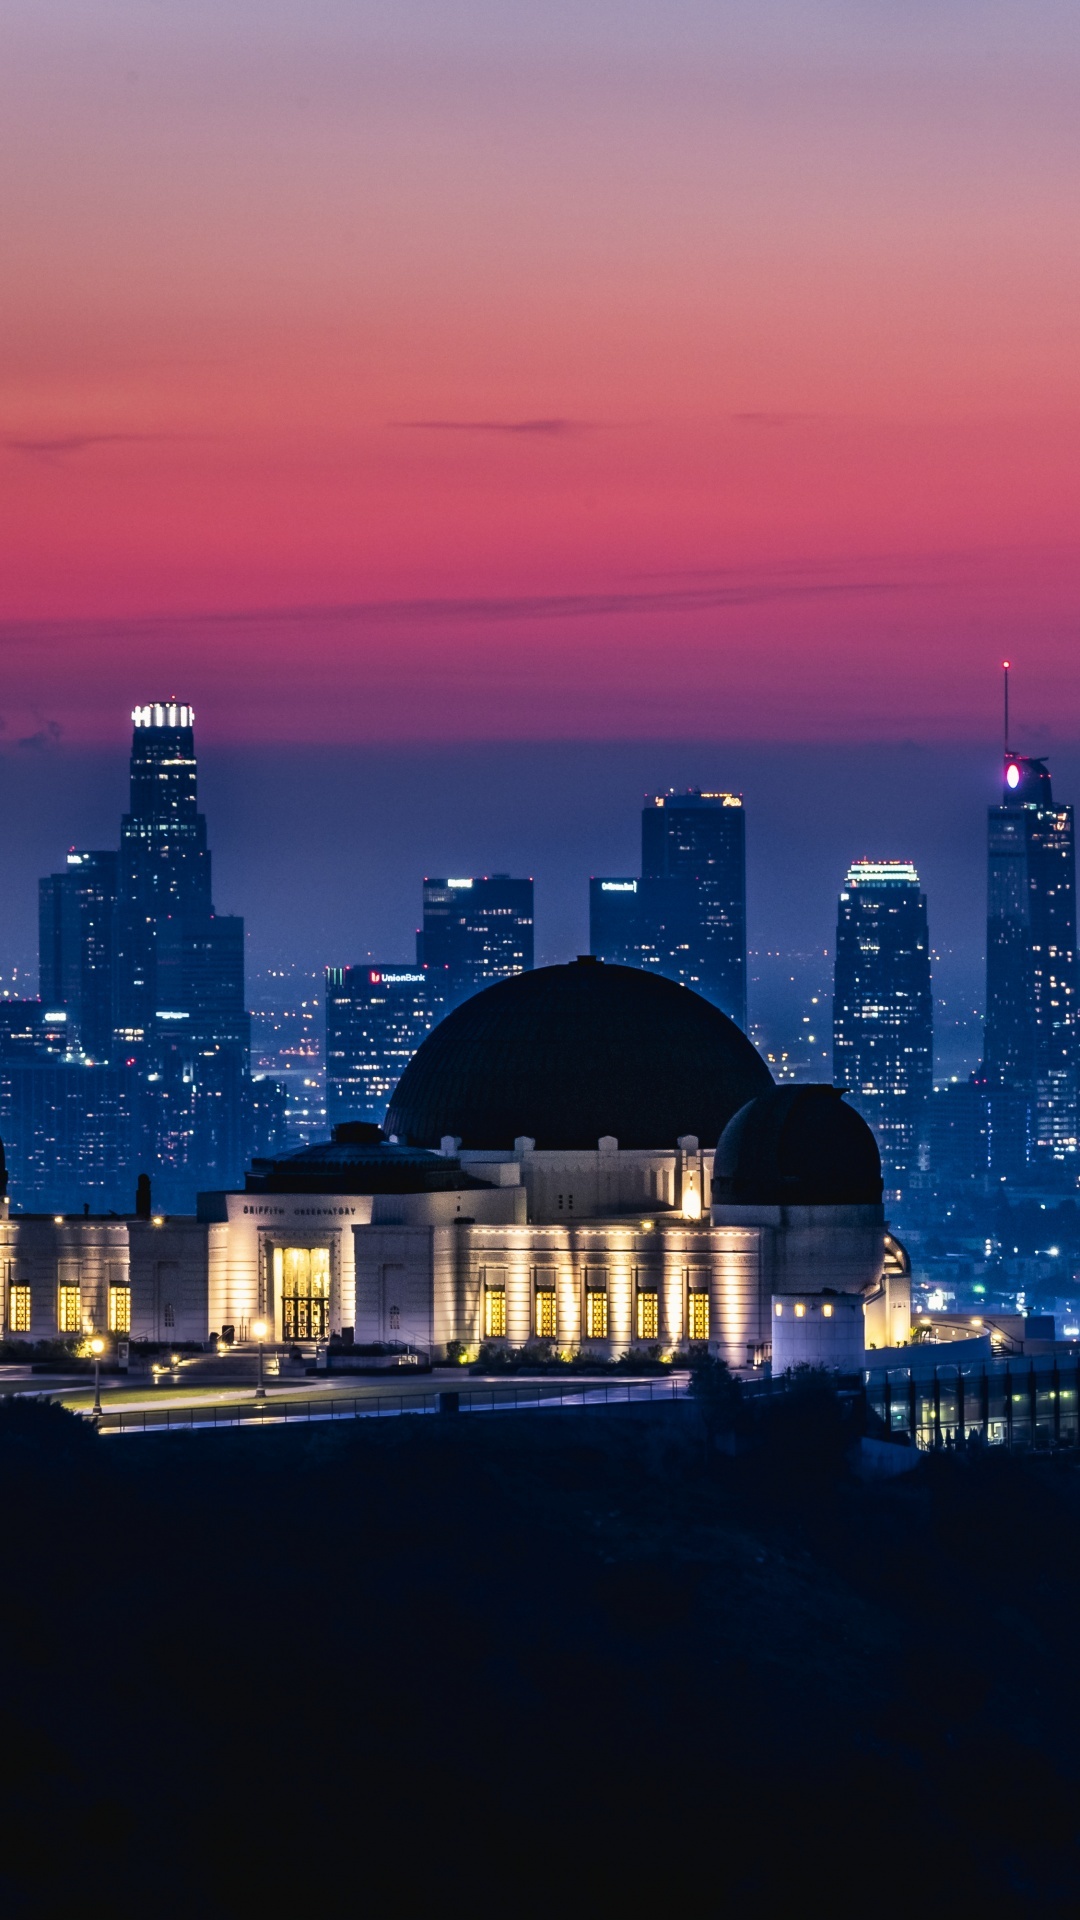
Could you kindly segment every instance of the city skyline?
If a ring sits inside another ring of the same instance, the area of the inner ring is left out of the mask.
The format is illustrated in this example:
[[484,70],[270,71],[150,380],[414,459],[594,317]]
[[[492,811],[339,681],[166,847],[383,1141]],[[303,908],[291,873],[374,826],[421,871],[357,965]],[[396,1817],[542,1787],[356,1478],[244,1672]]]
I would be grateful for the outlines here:
[[[287,944],[276,912],[274,947],[258,934],[248,945],[248,970],[253,976],[292,966],[320,975],[323,966],[390,958],[407,963],[418,918],[419,869],[425,847],[441,843],[457,865],[456,850],[521,854],[510,862],[487,858],[473,872],[506,864],[538,873],[537,962],[558,961],[588,948],[585,872],[596,869],[595,850],[617,828],[624,846],[635,834],[643,790],[621,767],[622,800],[602,769],[621,763],[618,751],[559,749],[561,778],[534,791],[527,758],[515,753],[494,790],[486,772],[478,789],[501,804],[469,807],[476,766],[463,764],[449,809],[429,803],[422,784],[407,795],[399,783],[390,815],[371,810],[379,756],[349,762],[353,775],[373,782],[362,806],[372,832],[349,840],[349,859],[370,876],[342,897],[334,809],[318,807],[305,822],[304,801],[312,805],[311,768],[276,756],[273,789],[252,783],[250,757],[219,747],[203,759],[202,779],[220,783],[211,800],[218,848],[239,786],[282,810],[294,838],[260,826],[257,841],[231,846],[233,874],[223,882],[231,905],[266,915],[266,859],[273,858],[273,887],[309,888],[309,911],[290,917]],[[832,953],[830,897],[855,852],[914,850],[935,905],[935,982],[942,1048],[938,1072],[947,1076],[976,1066],[981,1050],[983,874],[972,853],[988,779],[1000,778],[995,751],[934,761],[914,750],[899,753],[883,788],[893,789],[875,824],[872,808],[860,805],[858,838],[850,822],[849,769],[841,756],[762,749],[750,754],[703,743],[680,750],[681,767],[748,789],[750,846],[750,1020],[767,1046],[774,1044],[777,1021],[769,1006],[786,956],[812,967]],[[72,768],[81,769],[73,750],[62,745],[50,753],[0,757],[11,807],[19,781],[34,794],[22,807],[26,833],[5,843],[0,860],[24,861],[43,808],[59,813],[37,872],[56,864],[57,842],[71,844],[85,823],[84,847],[95,837],[75,781],[69,807],[64,798]],[[25,926],[33,913],[29,888],[9,879],[3,974],[19,964],[25,982],[28,941],[13,951],[12,933],[22,909]],[[966,791],[964,836],[959,792],[939,805],[938,782],[960,771]],[[664,766],[664,749],[635,749],[633,764],[649,773]],[[793,791],[806,783],[814,804],[800,815]],[[432,787],[440,786],[445,770],[436,762],[427,772]],[[114,790],[121,763],[113,755],[108,780]],[[323,771],[330,780],[345,773],[340,761]],[[955,844],[942,844],[942,817]],[[546,750],[539,750],[533,763],[540,774]]]

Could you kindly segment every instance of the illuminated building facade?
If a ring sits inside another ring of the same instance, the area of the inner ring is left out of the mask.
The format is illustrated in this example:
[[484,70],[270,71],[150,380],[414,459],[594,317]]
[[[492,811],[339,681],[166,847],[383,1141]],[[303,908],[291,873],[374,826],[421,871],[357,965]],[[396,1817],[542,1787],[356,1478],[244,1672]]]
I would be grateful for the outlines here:
[[417,964],[442,981],[440,989],[447,1007],[453,1006],[494,982],[534,968],[534,892],[532,879],[498,875],[423,880],[423,925],[417,939]]
[[1076,926],[1073,806],[1054,803],[1049,771],[1044,760],[1006,753],[1001,802],[988,811],[987,995],[982,1081],[987,1102],[989,1166],[994,1177],[1021,1177],[1029,1170],[1073,1163],[1077,1146]]
[[[699,1344],[741,1368],[768,1358],[776,1300],[843,1297],[875,1346],[907,1339],[910,1281],[885,1228],[878,1151],[868,1127],[831,1087],[776,1087],[746,1037],[713,1005],[656,975],[585,961],[500,982],[449,1014],[424,1041],[396,1088],[385,1126],[340,1122],[329,1141],[254,1162],[242,1189],[203,1192],[196,1221],[152,1218],[127,1223],[70,1222],[5,1218],[1,1240],[9,1329],[26,1317],[39,1337],[81,1314],[83,1331],[98,1329],[113,1289],[128,1285],[132,1335],[201,1338],[230,1326],[241,1341],[265,1318],[275,1340],[411,1346],[439,1361],[492,1343],[594,1353],[599,1360],[643,1348],[674,1354]],[[103,1280],[99,1239],[112,1247],[113,1279]]]
[[834,1079],[847,1089],[878,1138],[888,1186],[901,1188],[917,1161],[918,1138],[933,1075],[933,1013],[927,909],[916,868],[907,862],[879,862],[862,859],[851,864],[839,896],[833,1000]]
[[444,1010],[444,974],[422,966],[378,963],[326,969],[325,1002],[325,1057],[327,1117],[329,1124],[351,1120],[382,1122],[393,1091],[414,1053]]
[[683,794],[669,793],[647,797],[642,816],[642,869],[640,877],[597,877],[590,882],[590,950],[597,959],[653,970],[700,993],[746,1029],[745,813],[741,795],[692,789]]

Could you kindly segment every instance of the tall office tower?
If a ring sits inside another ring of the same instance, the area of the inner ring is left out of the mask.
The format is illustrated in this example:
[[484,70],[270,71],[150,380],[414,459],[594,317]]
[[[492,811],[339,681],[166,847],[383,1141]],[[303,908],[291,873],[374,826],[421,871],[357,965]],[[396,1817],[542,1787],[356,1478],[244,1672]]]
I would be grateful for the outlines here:
[[112,1050],[113,1016],[114,923],[118,855],[112,851],[70,851],[66,871],[43,878],[39,884],[39,994],[47,1009],[67,1011],[69,1036],[91,1060],[108,1060]]
[[418,938],[417,963],[442,976],[447,1010],[494,981],[534,968],[533,880],[497,874],[483,877],[437,879],[425,878],[423,886],[423,926]]
[[918,1135],[933,1076],[933,1012],[926,900],[914,865],[903,862],[877,862],[864,859],[852,863],[840,892],[835,959],[833,1024],[835,1081],[850,1090],[851,1099],[876,1132],[885,1170],[886,1186],[899,1187],[916,1165]]
[[657,971],[698,991],[746,1028],[745,809],[740,795],[694,790],[648,797],[642,816],[642,873],[640,879],[596,878],[590,882],[590,951],[598,958]]
[[372,964],[326,969],[326,1095],[328,1123],[360,1119],[381,1125],[392,1093],[411,1057],[444,1012],[443,975],[421,966]]
[[163,1199],[189,1194],[193,1185],[221,1185],[238,1178],[243,1168],[249,1020],[244,1004],[243,921],[214,913],[205,817],[198,811],[193,709],[170,701],[134,709],[130,810],[123,818],[117,876],[114,1021],[118,1055],[143,1069],[145,1089],[143,1147],[164,1177]]
[[1054,803],[1050,775],[1044,761],[1006,752],[1001,803],[989,809],[988,854],[987,995],[982,1079],[988,1106],[988,1157],[992,1174],[1015,1178],[1030,1169],[1071,1161],[1077,1150],[1077,1049],[1075,859],[1073,808]]
[[596,958],[611,963],[639,967],[643,965],[644,933],[642,921],[643,889],[640,877],[591,877],[589,903],[590,952]]

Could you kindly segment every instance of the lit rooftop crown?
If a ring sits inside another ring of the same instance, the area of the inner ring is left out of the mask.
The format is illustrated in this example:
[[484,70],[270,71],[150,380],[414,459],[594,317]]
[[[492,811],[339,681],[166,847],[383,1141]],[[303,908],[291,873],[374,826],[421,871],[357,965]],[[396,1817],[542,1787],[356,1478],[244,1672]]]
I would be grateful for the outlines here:
[[913,863],[897,861],[875,861],[864,859],[852,862],[845,879],[848,886],[889,883],[915,885],[919,884],[918,872]]
[[135,728],[192,728],[194,723],[194,710],[190,705],[170,703],[155,703],[136,707],[132,712],[132,720]]

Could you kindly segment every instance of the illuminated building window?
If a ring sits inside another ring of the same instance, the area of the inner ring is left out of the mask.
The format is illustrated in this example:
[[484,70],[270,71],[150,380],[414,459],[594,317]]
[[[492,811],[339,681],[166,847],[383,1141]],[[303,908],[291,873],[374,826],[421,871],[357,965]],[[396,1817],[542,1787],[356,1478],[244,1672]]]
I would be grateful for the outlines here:
[[489,1338],[505,1338],[507,1328],[506,1295],[505,1288],[488,1286],[485,1290],[485,1336]]
[[794,1309],[795,1316],[800,1318],[805,1317],[805,1305],[801,1302],[797,1302]]
[[109,1286],[108,1301],[108,1325],[111,1332],[128,1334],[131,1329],[131,1292],[128,1286],[114,1286]]
[[693,1341],[707,1341],[709,1337],[709,1293],[702,1289],[692,1289],[688,1295],[688,1328],[689,1338]]
[[59,1289],[58,1308],[58,1328],[61,1333],[76,1333],[81,1331],[81,1288],[76,1285],[61,1285]]
[[782,1317],[783,1311],[783,1306],[781,1302],[776,1302],[774,1309],[775,1315],[777,1318]]
[[535,1329],[537,1337],[544,1339],[554,1339],[556,1335],[557,1321],[555,1288],[546,1286],[538,1286],[535,1295]]
[[831,1303],[825,1303],[822,1307],[822,1311],[823,1317],[833,1317],[833,1307]]
[[[328,1247],[305,1248],[274,1248],[273,1256],[275,1288],[281,1298],[282,1338],[288,1341],[325,1339],[329,1331],[330,1252]],[[394,1309],[391,1309],[390,1326],[394,1326]]]
[[608,1327],[608,1298],[606,1289],[586,1287],[586,1335],[590,1338],[606,1338]]
[[656,1340],[659,1334],[659,1300],[657,1291],[650,1289],[640,1289],[637,1294],[636,1331],[638,1340]]
[[26,1333],[30,1331],[31,1321],[31,1289],[29,1284],[13,1284],[10,1290],[9,1313],[9,1326],[12,1333]]

